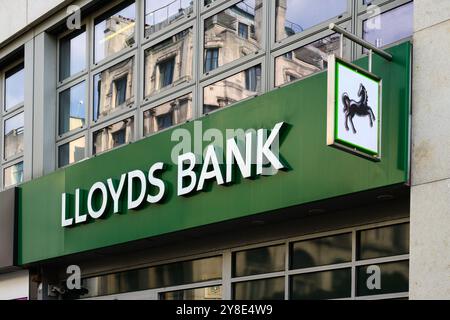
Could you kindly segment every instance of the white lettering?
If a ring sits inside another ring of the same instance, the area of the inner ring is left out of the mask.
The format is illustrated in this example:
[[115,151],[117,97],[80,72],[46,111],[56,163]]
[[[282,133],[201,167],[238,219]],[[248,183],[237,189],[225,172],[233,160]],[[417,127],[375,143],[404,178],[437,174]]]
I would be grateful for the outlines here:
[[[205,181],[211,179],[216,178],[217,184],[222,185],[224,184],[224,180],[220,168],[216,152],[214,145],[207,146],[207,148],[205,157],[202,170],[200,177],[198,186],[196,191],[201,191],[204,187]],[[214,166],[213,167],[212,171],[208,171],[210,165]]]
[[[195,172],[193,171],[195,167],[196,163],[196,155],[192,153],[187,153],[178,157],[178,196],[186,195],[194,191],[196,185],[197,179]],[[184,187],[184,182],[185,178],[190,178],[190,184],[186,187]],[[185,162],[189,162],[188,167],[184,169]]]
[[[100,182],[96,182],[89,191],[87,203],[88,205],[88,210],[89,216],[90,216],[94,219],[98,219],[102,217],[106,210],[108,202],[108,193],[107,188],[104,183]],[[96,210],[93,208],[94,194],[95,194],[97,190],[101,192],[102,199],[102,203],[100,209]]]
[[[131,171],[128,175],[128,209],[130,210],[135,209],[141,206],[145,198],[147,186],[146,176],[143,172],[139,170]],[[137,198],[137,199],[134,200],[134,188],[133,181],[135,180],[138,179],[140,183],[140,193]]]
[[158,188],[159,190],[158,194],[154,196],[150,195],[147,196],[147,202],[154,204],[158,203],[164,198],[165,192],[165,186],[164,182],[160,179],[155,177],[155,173],[156,171],[160,171],[164,169],[164,163],[159,162],[153,165],[150,169],[148,175],[148,180],[150,184]]

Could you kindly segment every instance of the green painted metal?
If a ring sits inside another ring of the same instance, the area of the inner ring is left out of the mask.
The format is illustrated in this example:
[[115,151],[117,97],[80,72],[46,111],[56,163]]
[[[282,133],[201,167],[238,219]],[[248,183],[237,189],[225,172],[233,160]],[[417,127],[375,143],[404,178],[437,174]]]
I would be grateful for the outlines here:
[[[290,124],[290,128],[281,146],[282,157],[288,162],[292,170],[280,173],[275,176],[241,181],[232,186],[212,186],[211,190],[188,197],[176,197],[176,166],[170,166],[163,176],[171,191],[165,203],[118,215],[110,215],[105,219],[66,229],[61,228],[61,194],[65,192],[73,194],[76,188],[89,189],[93,183],[116,177],[135,169],[147,170],[155,162],[171,163],[170,159],[172,148],[176,143],[170,141],[172,131],[167,131],[21,185],[18,192],[18,263],[21,265],[123,243],[251,215],[384,186],[407,182],[408,175],[410,65],[411,43],[404,43],[388,50],[394,57],[393,63],[374,56],[373,72],[383,78],[383,97],[382,162],[375,163],[339,150],[326,146],[327,73],[323,72],[203,118],[203,128],[231,129],[236,128],[271,128],[281,120]],[[181,126],[193,132],[193,122]],[[358,64],[367,67],[367,59],[362,59]]]

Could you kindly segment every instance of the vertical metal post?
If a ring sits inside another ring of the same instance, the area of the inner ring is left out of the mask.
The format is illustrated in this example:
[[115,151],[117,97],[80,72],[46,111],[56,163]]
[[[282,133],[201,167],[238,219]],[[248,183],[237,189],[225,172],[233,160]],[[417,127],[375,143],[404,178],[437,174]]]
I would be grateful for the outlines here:
[[344,34],[340,34],[340,58],[344,58],[344,41],[345,39]]
[[369,72],[372,72],[373,58],[373,50],[371,49],[369,49],[368,58],[368,65],[369,63],[368,68]]

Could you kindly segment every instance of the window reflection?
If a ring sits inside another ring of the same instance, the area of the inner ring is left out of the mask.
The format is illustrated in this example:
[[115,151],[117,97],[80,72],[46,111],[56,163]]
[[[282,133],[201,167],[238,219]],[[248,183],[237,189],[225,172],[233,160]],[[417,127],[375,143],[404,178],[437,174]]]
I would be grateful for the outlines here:
[[73,163],[75,163],[85,158],[85,149],[86,141],[85,136],[76,140],[70,142],[59,147],[58,154],[58,163],[59,167],[63,167]]
[[350,262],[352,258],[352,244],[351,233],[334,236],[310,240],[294,243],[291,248],[291,269],[295,269],[315,267],[326,265]]
[[62,81],[69,77],[78,73],[82,71],[86,68],[86,35],[85,26],[79,31],[71,34],[65,37],[60,40],[60,50],[59,54],[60,60],[60,73],[59,77],[60,81]]
[[245,282],[236,283],[233,288],[234,290],[234,300],[285,300],[285,285],[284,276],[279,278],[268,279]]
[[203,109],[204,114],[214,111],[250,97],[253,97],[261,92],[261,66],[259,65],[243,71],[239,73],[210,85],[204,88],[204,111]]
[[301,32],[328,20],[336,17],[348,11],[348,0],[323,0],[319,1],[315,0],[276,0],[276,41],[280,41],[286,38]]
[[388,263],[375,265],[375,267],[380,268],[380,286],[379,288],[367,285],[369,277],[371,277],[374,273],[373,269],[368,268],[373,266],[363,266],[357,268],[357,296],[364,296],[395,293],[408,292],[409,288],[409,261],[403,261],[401,262]]
[[75,129],[82,128],[85,123],[85,107],[86,85],[84,81],[60,93],[59,102],[59,134],[61,135]]
[[117,109],[131,106],[134,102],[134,58],[131,58],[120,63],[101,72],[94,77],[94,111],[93,120],[96,121],[107,116]]
[[296,275],[291,277],[291,300],[319,300],[330,299],[349,298],[351,295],[351,269],[343,269],[338,270]]
[[218,280],[222,278],[222,256],[189,261],[185,261],[136,270],[127,271],[119,273],[91,278],[83,280],[83,287],[88,289],[88,294],[82,298],[116,294],[151,289],[168,287],[214,280]]
[[380,15],[364,21],[363,26],[363,38],[378,47],[382,47],[388,45],[405,38],[410,37],[413,33],[413,12],[414,8],[413,1],[402,6],[383,13]]
[[191,28],[181,32],[150,48],[145,51],[145,96],[148,97],[164,89],[185,83],[192,80],[193,76],[193,64],[194,58],[193,45],[193,29]]
[[135,32],[136,10],[135,3],[127,2],[96,19],[95,24],[95,42],[94,59],[96,63],[130,46],[134,45],[135,41]]
[[[328,55],[333,54],[339,54],[340,50],[340,35],[334,34],[307,45],[288,52],[285,54],[280,56],[275,59],[275,86],[279,86],[302,78],[325,69],[328,67]],[[346,43],[344,41],[344,49]]]
[[24,88],[25,82],[24,75],[25,77],[24,70],[24,66],[25,65],[21,64],[6,73],[5,78],[5,92],[4,96],[5,102],[5,111],[7,111],[14,107],[24,103]]
[[192,94],[189,94],[170,101],[166,103],[151,109],[144,112],[144,135],[148,135],[173,126],[179,124],[183,123],[191,119],[192,119]]
[[19,184],[23,182],[23,162],[19,163],[9,167],[4,170],[4,188],[12,187],[13,186]]
[[145,35],[146,37],[167,27],[174,23],[179,21],[183,18],[193,13],[193,0],[145,0]]
[[101,153],[125,144],[131,142],[134,138],[134,118],[130,118],[108,126],[94,133],[94,140],[93,153],[96,154]]
[[215,286],[213,287],[202,288],[196,289],[192,289],[179,291],[162,293],[160,296],[160,300],[176,300],[180,301],[185,300],[189,301],[200,300],[222,300],[222,286]]
[[216,68],[224,65],[256,52],[262,48],[262,27],[263,7],[262,0],[245,0],[205,20],[204,43],[205,50],[204,55],[205,72],[208,72]]
[[23,112],[9,119],[4,122],[4,155],[6,160],[11,157],[19,154],[23,152],[24,148],[23,142],[24,126],[24,114]]
[[358,259],[364,260],[405,254],[409,254],[409,224],[399,224],[380,228],[361,231],[357,233],[358,247]]
[[265,273],[269,273],[281,271],[285,270],[285,245],[280,245],[282,246],[267,247],[244,251],[234,253],[233,258],[233,277],[240,277]]

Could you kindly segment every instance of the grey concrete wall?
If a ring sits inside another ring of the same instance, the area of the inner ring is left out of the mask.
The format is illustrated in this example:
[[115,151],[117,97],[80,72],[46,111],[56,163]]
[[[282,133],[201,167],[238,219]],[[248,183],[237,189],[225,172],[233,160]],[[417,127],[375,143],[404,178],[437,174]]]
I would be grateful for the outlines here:
[[58,7],[58,6],[67,4],[71,2],[71,1],[66,0],[0,0],[0,43],[8,39],[32,23],[36,21],[47,13]]
[[414,68],[413,73],[412,174],[411,211],[410,299],[450,299],[450,57],[450,0],[415,0]]

